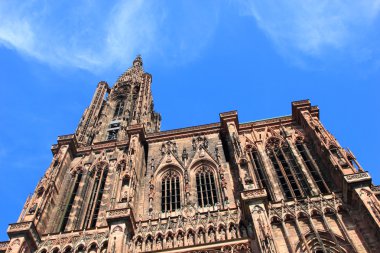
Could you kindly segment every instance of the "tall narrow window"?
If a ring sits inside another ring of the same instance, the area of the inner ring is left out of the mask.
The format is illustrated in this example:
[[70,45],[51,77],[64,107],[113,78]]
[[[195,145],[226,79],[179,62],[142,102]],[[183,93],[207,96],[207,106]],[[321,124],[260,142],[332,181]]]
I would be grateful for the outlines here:
[[200,207],[204,207],[208,205],[212,206],[216,204],[218,200],[216,188],[215,183],[214,175],[210,169],[204,166],[196,173],[196,182],[197,190],[198,204]]
[[103,165],[99,165],[96,169],[94,176],[95,176],[92,191],[90,197],[85,219],[84,227],[94,228],[96,225],[100,209],[102,198],[104,191],[106,181],[108,172],[108,167]]
[[91,145],[94,139],[95,135],[96,134],[91,134],[88,139],[87,144],[90,145]]
[[310,194],[310,188],[298,164],[295,159],[293,154],[290,148],[286,143],[282,144],[279,139],[275,138],[271,138],[268,142],[267,147],[267,152],[272,163],[279,180],[285,196],[287,198],[303,197],[306,194]]
[[161,203],[161,208],[162,212],[167,212],[174,211],[180,208],[181,204],[180,199],[180,182],[178,174],[171,170],[170,171],[166,173],[162,180]]
[[303,161],[310,172],[311,175],[317,185],[319,189],[322,193],[328,193],[329,191],[327,186],[323,180],[318,168],[317,168],[315,163],[312,162],[312,158],[310,154],[305,146],[305,144],[299,141],[296,143],[296,147],[301,156]]
[[120,117],[122,115],[124,108],[124,103],[123,101],[119,101],[116,106],[113,117],[116,118],[116,117]]
[[275,155],[273,150],[268,150],[268,154],[270,159],[271,160],[277,176],[286,198],[292,198],[294,194],[292,193],[290,188],[286,177],[285,177],[283,172],[280,167],[279,163],[278,163]]
[[119,130],[120,128],[120,121],[112,121],[110,125],[109,124],[108,133],[107,140],[113,140],[117,139]]
[[338,164],[344,168],[350,167],[349,166],[349,165],[338,148],[336,146],[332,146],[332,144],[329,149],[330,149],[331,154],[335,157],[335,159],[338,163]]
[[74,186],[68,203],[66,207],[64,215],[60,228],[60,232],[64,232],[66,228],[70,215],[74,201],[78,191],[79,185],[81,181],[82,176],[82,172],[80,172],[75,175],[75,177]]
[[295,177],[298,181],[298,184],[302,191],[306,194],[311,194],[311,189],[309,184],[308,184],[304,174],[298,162],[297,162],[295,157],[291,149],[288,145],[283,145],[282,150],[283,155],[285,156],[293,171],[293,173]]
[[269,200],[272,200],[271,191],[270,192],[268,177],[266,173],[263,168],[260,156],[258,152],[258,150],[252,150],[251,153],[251,158],[253,167],[257,177],[259,180],[260,187],[265,188],[268,192],[268,196]]

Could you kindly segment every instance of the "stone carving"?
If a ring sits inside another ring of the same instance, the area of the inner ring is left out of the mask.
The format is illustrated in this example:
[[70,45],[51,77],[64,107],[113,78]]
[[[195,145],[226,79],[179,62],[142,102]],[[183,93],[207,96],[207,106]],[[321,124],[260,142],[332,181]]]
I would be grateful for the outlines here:
[[238,157],[240,157],[242,154],[242,149],[240,143],[240,141],[235,132],[233,132],[232,136],[232,140],[235,152],[236,152]]
[[215,147],[215,154],[216,160],[218,164],[219,166],[221,162],[221,156],[220,156],[218,147]]
[[29,208],[28,213],[29,214],[34,214],[37,208],[37,203],[33,203],[33,205]]
[[376,185],[378,186],[371,186],[371,190],[374,192],[380,192],[380,185]]
[[[208,212],[204,213],[199,213],[195,207],[188,205],[181,211],[179,216],[170,218],[166,220],[160,219],[154,222],[150,221],[146,222],[139,222],[135,231],[135,235],[133,239],[135,246],[141,238],[149,238],[149,235],[155,235],[157,239],[159,235],[166,235],[165,237],[161,237],[163,248],[165,239],[166,241],[165,245],[176,237],[176,246],[184,246],[183,238],[185,238],[187,245],[191,245],[204,244],[210,242],[222,241],[229,239],[227,236],[227,230],[224,224],[231,224],[228,234],[232,234],[233,238],[240,238],[243,233],[239,231],[240,214],[238,209],[234,209],[212,213]],[[205,228],[200,228],[196,233],[192,228],[198,224]],[[188,232],[184,233],[183,228],[188,228]],[[204,229],[208,226],[209,225],[207,229]]]
[[112,210],[107,212],[107,218],[113,218],[125,216],[130,215],[130,209],[128,208],[124,208],[126,209],[122,209]]
[[10,231],[14,231],[21,230],[29,229],[32,223],[30,222],[22,222],[13,224],[10,225],[8,230]]
[[8,248],[9,244],[9,242],[0,242],[0,250],[6,250],[4,249]]
[[272,149],[276,149],[280,147],[281,147],[282,143],[281,139],[276,137],[271,137],[267,140],[266,144],[266,148]]
[[197,150],[198,149],[208,149],[208,141],[206,137],[205,136],[201,137],[202,136],[196,136],[198,137],[193,137],[192,142],[193,151]]
[[[304,103],[294,107],[293,115],[246,123],[239,123],[236,112],[221,113],[220,122],[199,126],[159,132],[160,115],[154,113],[151,92],[151,76],[144,72],[141,58],[137,57],[132,66],[117,81],[112,90],[106,83],[100,83],[92,103],[86,111],[75,135],[59,136],[57,145],[52,146],[54,157],[48,170],[24,208],[19,223],[10,225],[8,232],[12,238],[25,236],[18,246],[22,246],[23,240],[36,241],[38,249],[29,249],[35,252],[103,252],[117,253],[121,244],[125,252],[161,251],[206,252],[251,252],[250,245],[267,253],[275,251],[274,240],[279,238],[280,249],[276,252],[284,252],[293,246],[286,237],[286,226],[292,224],[285,217],[301,217],[311,222],[315,214],[328,214],[327,221],[334,220],[339,227],[332,228],[339,233],[338,241],[345,240],[344,245],[356,245],[348,240],[349,236],[365,241],[372,234],[368,230],[363,238],[355,232],[363,230],[359,221],[354,229],[348,220],[349,233],[345,233],[346,217],[350,219],[351,212],[338,212],[343,206],[341,198],[329,193],[331,189],[337,190],[355,205],[362,207],[364,203],[369,212],[364,213],[380,223],[380,206],[376,198],[380,188],[372,186],[372,191],[359,191],[364,187],[370,187],[370,175],[365,172],[344,176],[336,174],[331,162],[338,167],[351,160],[341,148],[336,160],[327,148],[337,144],[319,122],[317,109]],[[289,233],[295,241],[302,241],[304,236],[308,240],[308,230],[315,234],[312,227],[300,220],[303,231],[292,229]],[[326,187],[326,195],[317,196],[322,180],[331,173],[335,187]],[[179,177],[174,183],[162,180],[166,168],[174,168]],[[293,144],[304,142],[305,138],[311,147],[303,153]],[[81,179],[72,180],[68,171],[75,175],[77,168],[82,168]],[[109,132],[118,129],[117,140],[106,140]],[[109,167],[106,177],[98,176],[96,172],[102,172],[100,164]],[[197,177],[198,169],[209,167],[209,173]],[[33,224],[37,224],[43,242],[33,239],[39,236]],[[359,248],[376,247],[376,240]],[[319,172],[319,163],[325,173],[320,173],[321,180],[313,174]],[[341,184],[342,179],[354,184],[347,188]],[[294,245],[294,252],[309,251]],[[318,220],[317,231],[324,226],[323,220]],[[266,149],[274,154],[271,158],[265,154]],[[169,195],[169,212],[165,201]],[[359,193],[360,198],[347,195]],[[274,156],[283,152],[281,159]],[[266,189],[272,193],[267,198]],[[250,207],[257,206],[262,207],[254,210]],[[140,217],[136,223],[133,216]],[[285,220],[285,227],[280,227]],[[288,199],[280,203],[283,198]]]
[[149,211],[152,211],[153,209],[153,204],[152,202],[155,194],[154,187],[153,175],[152,175],[150,180],[149,183]]
[[49,237],[40,243],[38,249],[47,249],[47,252],[52,252],[52,249],[58,246],[62,249],[73,246],[73,248],[79,248],[80,245],[88,245],[92,244],[91,249],[95,249],[100,248],[101,245],[107,245],[109,233],[106,231],[93,231],[89,232],[85,231],[80,232],[72,233],[64,235],[63,234],[52,237]]
[[112,233],[121,232],[123,232],[123,228],[119,226],[116,226],[112,231]]
[[380,203],[376,196],[370,191],[366,189],[361,189],[360,192],[362,199],[364,194],[364,200],[370,208],[379,223],[380,223]]
[[164,143],[163,143],[160,149],[162,157],[163,156],[166,154],[171,155],[169,154],[174,154],[172,155],[177,156],[178,154],[178,149],[176,143],[173,141],[168,141]]
[[269,218],[270,220],[275,217],[281,219],[289,214],[293,217],[298,217],[298,213],[303,213],[310,216],[315,210],[319,213],[324,213],[327,209],[332,210],[336,213],[338,212],[338,208],[342,206],[342,199],[334,194],[326,196],[322,196],[310,198],[306,198],[305,200],[299,200],[294,202],[271,204],[269,206]]
[[188,158],[188,154],[186,148],[184,148],[182,154],[182,161],[185,162],[186,162],[186,161]]
[[363,173],[358,173],[350,175],[346,175],[345,177],[347,181],[348,182],[350,183],[364,180],[368,180],[371,179],[371,178],[367,172],[361,172]]
[[264,197],[264,199],[267,195],[266,191],[263,187],[262,189],[257,189],[245,191],[242,192],[242,197],[243,199],[260,198]]

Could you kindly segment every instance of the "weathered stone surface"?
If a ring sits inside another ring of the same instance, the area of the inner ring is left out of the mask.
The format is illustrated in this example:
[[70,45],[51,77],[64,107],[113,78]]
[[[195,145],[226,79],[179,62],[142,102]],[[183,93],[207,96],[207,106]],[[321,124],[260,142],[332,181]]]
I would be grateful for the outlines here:
[[75,133],[58,137],[57,143],[51,147],[54,157],[32,196],[27,199],[18,221],[9,227],[10,242],[0,242],[0,252],[62,252],[252,252],[376,252],[380,247],[380,220],[379,187],[372,184],[370,175],[358,165],[353,154],[342,148],[336,140],[324,127],[319,119],[319,109],[307,100],[292,102],[292,115],[240,124],[237,111],[220,113],[220,122],[160,132],[161,115],[154,111],[151,89],[152,76],[144,71],[141,57],[137,57],[130,68],[120,77],[112,88],[105,82],[99,82],[91,103],[84,113]]

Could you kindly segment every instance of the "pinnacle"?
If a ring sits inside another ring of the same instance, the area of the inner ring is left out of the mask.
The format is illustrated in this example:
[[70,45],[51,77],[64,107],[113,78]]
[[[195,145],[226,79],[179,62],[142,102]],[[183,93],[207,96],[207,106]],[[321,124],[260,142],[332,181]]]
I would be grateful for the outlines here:
[[138,54],[134,60],[133,62],[133,66],[140,66],[140,68],[143,64],[142,58],[140,54]]

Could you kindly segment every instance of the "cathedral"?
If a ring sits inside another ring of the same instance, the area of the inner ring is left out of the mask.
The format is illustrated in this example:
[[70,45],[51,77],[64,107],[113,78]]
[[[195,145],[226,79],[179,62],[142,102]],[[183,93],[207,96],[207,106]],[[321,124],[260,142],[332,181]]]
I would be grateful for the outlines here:
[[9,225],[7,231],[10,241],[0,242],[0,253],[117,253],[140,252],[197,252],[336,253],[380,252],[380,187],[373,184],[370,174],[362,168],[351,151],[341,147],[339,143],[319,120],[319,107],[311,105],[309,100],[291,102],[291,115],[243,123],[239,122],[237,111],[222,112],[219,122],[160,132],[161,115],[155,111],[151,92],[152,76],[144,71],[142,58],[138,56],[128,70],[122,74],[111,88],[105,81],[99,82],[91,102],[84,112],[74,133],[60,136],[51,148],[53,156],[52,161],[30,197],[26,201],[18,219]]

